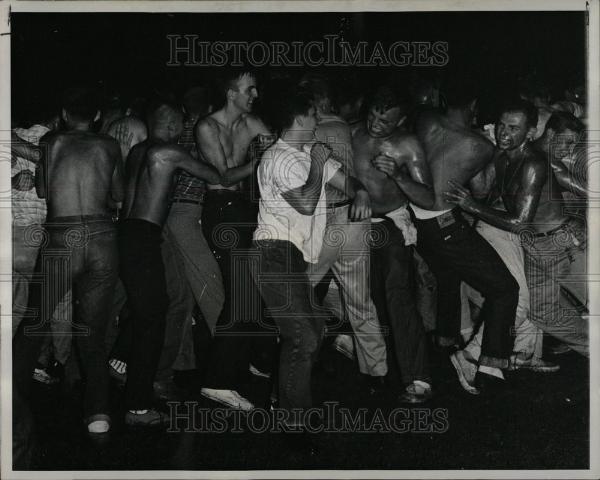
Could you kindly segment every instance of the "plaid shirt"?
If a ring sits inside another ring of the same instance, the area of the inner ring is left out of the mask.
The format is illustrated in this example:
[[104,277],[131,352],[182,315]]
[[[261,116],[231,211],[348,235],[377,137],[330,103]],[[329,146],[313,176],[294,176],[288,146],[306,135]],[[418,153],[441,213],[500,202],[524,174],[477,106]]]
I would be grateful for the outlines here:
[[[193,176],[180,169],[175,177],[175,182],[172,194],[172,200],[187,200],[201,202],[206,192],[206,185],[204,181]],[[182,146],[196,159],[198,155],[194,137],[194,131],[195,121],[186,120],[184,123],[183,131],[178,143]]]
[[[44,223],[46,218],[46,201],[38,197],[34,185],[36,164],[33,162],[16,156],[16,161],[12,162],[11,169],[12,197],[12,209],[13,225],[18,226],[25,226]],[[16,129],[15,132],[17,136],[25,141],[38,145],[40,138],[50,130],[46,127],[38,125],[34,125],[28,129]]]

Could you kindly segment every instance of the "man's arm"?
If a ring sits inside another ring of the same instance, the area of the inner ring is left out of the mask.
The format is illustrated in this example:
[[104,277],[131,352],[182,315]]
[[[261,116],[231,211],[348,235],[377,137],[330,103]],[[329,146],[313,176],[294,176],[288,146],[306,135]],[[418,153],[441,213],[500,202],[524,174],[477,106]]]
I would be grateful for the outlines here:
[[368,192],[362,183],[356,178],[348,174],[340,167],[335,173],[331,179],[327,183],[339,190],[345,191],[348,196],[354,200],[350,209],[350,218],[355,221],[359,221],[371,217],[372,213],[370,198]]
[[40,139],[40,144],[48,145],[46,146],[48,147],[40,150],[42,155],[36,166],[35,179],[35,187],[38,197],[43,199],[47,197],[47,174],[49,165],[51,148],[50,141],[53,133],[49,132]]
[[302,215],[313,215],[317,204],[321,194],[323,174],[324,174],[324,166],[329,156],[331,151],[328,147],[318,141],[311,147],[311,164],[308,176],[305,183],[298,187],[282,192],[282,196],[288,203],[291,206]]
[[452,190],[443,193],[446,201],[460,206],[463,210],[476,216],[495,227],[512,232],[518,232],[532,222],[536,213],[542,189],[547,179],[547,167],[543,161],[533,160],[524,165],[520,186],[515,197],[515,207],[514,212],[506,212],[494,209],[472,198],[470,191],[453,181],[448,182]]
[[151,148],[148,153],[148,158],[154,161],[169,163],[173,169],[181,169],[196,177],[204,180],[210,184],[217,184],[222,183],[221,178],[216,168],[203,162],[196,160],[182,147],[178,145],[170,145],[166,146],[156,146]]
[[121,146],[117,144],[114,148],[113,156],[115,159],[115,166],[113,172],[111,184],[111,199],[114,204],[114,208],[120,209],[122,208],[125,195],[125,183],[123,169],[123,164],[121,152]]
[[409,200],[418,206],[425,209],[432,209],[435,202],[435,196],[432,186],[432,180],[430,170],[425,158],[425,153],[419,142],[416,138],[404,140],[402,152],[397,156],[391,156],[387,154],[377,156],[373,161],[374,166],[392,178]]
[[551,164],[554,175],[561,188],[573,193],[580,197],[586,198],[588,194],[587,187],[587,156],[585,150],[576,151],[574,161],[569,168],[562,160],[552,160]]
[[251,158],[250,162],[240,166],[234,167],[228,167],[226,157],[223,148],[219,139],[218,127],[213,124],[211,119],[208,118],[198,123],[195,133],[197,148],[200,153],[205,160],[216,168],[221,177],[220,184],[226,187],[234,185],[240,182],[253,173],[254,168],[260,157]]

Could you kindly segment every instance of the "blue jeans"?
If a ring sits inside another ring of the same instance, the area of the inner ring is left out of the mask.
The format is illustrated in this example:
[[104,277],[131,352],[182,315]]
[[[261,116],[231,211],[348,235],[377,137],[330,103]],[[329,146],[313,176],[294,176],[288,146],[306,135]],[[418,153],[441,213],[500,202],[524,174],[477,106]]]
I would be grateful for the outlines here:
[[106,329],[109,322],[111,309],[118,272],[117,234],[115,226],[110,218],[102,215],[84,215],[86,216],[57,217],[46,223],[47,243],[42,248],[32,286],[31,305],[37,314],[23,320],[13,342],[13,381],[16,388],[26,391],[43,338],[48,334],[50,320],[57,305],[72,287],[76,322],[73,326],[73,333],[79,352],[86,383],[84,398],[84,416],[108,412],[109,377],[105,344]]
[[287,409],[296,408],[310,408],[312,404],[311,383],[311,371],[316,360],[322,337],[326,318],[321,315],[316,315],[311,302],[312,290],[310,281],[306,273],[307,265],[301,253],[291,242],[278,240],[261,240],[254,243],[258,250],[260,259],[252,273],[267,308],[279,330],[280,340],[279,383],[279,399],[281,408]]

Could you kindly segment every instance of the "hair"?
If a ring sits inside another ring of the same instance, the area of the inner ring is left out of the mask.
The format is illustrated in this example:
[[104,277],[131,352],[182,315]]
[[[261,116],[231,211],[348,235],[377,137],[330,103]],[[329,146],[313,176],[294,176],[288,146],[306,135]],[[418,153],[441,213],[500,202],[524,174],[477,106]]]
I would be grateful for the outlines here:
[[210,106],[209,93],[208,89],[204,86],[199,86],[188,89],[183,96],[183,104],[188,114],[204,114],[208,112]]
[[406,94],[405,94],[398,89],[389,85],[383,85],[378,88],[373,95],[369,103],[370,106],[381,112],[385,112],[393,108],[399,108],[402,114],[406,114],[409,108],[410,102]]
[[92,121],[99,109],[99,104],[98,97],[95,91],[89,88],[83,87],[74,87],[64,91],[62,102],[62,106],[67,113],[72,117],[81,121]]
[[223,98],[226,98],[229,89],[236,89],[238,80],[247,75],[256,77],[256,73],[251,69],[247,67],[240,67],[238,68],[234,68],[226,69],[222,74],[218,76],[217,81],[218,85],[218,89],[221,94]]
[[161,122],[163,119],[160,112],[161,108],[166,107],[170,110],[176,112],[182,116],[183,114],[181,107],[170,99],[166,98],[158,97],[151,100],[147,108],[147,122],[149,126],[151,126]]
[[273,123],[276,128],[280,132],[292,125],[296,116],[301,115],[306,115],[313,105],[312,93],[300,85],[285,85],[277,89],[277,102],[278,108],[274,113]]
[[559,134],[564,133],[567,129],[580,134],[584,129],[584,125],[580,120],[570,113],[558,111],[552,114],[545,127],[545,131],[550,129]]
[[324,99],[332,100],[332,94],[329,79],[325,75],[318,73],[306,73],[301,79],[299,83],[300,87],[304,88],[313,96],[313,101],[317,103]]
[[530,102],[526,100],[519,99],[509,103],[499,111],[500,116],[505,113],[523,113],[526,118],[526,127],[531,128],[536,127],[538,122],[538,109]]

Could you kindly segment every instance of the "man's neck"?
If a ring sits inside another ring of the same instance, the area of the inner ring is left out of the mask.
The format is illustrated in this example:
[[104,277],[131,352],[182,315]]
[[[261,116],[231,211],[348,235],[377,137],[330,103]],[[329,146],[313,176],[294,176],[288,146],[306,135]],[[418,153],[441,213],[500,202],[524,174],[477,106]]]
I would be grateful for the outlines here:
[[528,142],[524,141],[520,146],[514,149],[510,150],[508,150],[505,152],[511,162],[517,160],[521,159],[524,153],[528,148]]
[[466,128],[470,128],[468,116],[466,115],[464,111],[459,109],[449,108],[446,114],[446,118],[453,124],[460,127]]
[[73,123],[75,124],[71,124],[69,130],[83,132],[90,131],[90,124],[88,123]]
[[232,104],[228,104],[220,110],[219,115],[222,119],[224,124],[228,127],[230,127],[241,118],[243,112],[236,107]]
[[305,137],[307,133],[301,130],[290,129],[283,132],[281,136],[281,140],[293,147],[301,151],[305,143],[307,142]]

